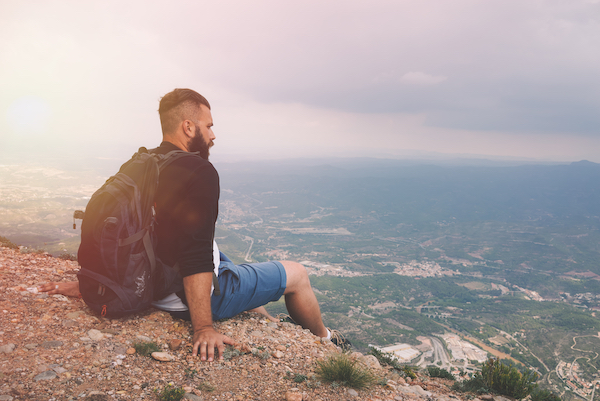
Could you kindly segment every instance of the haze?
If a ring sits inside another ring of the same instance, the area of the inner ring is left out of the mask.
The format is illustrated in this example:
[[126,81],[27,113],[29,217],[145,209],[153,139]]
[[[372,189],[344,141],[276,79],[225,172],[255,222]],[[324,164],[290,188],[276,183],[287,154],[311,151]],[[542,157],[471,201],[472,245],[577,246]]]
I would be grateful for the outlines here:
[[326,1],[187,1],[159,2],[135,1],[0,1],[0,162],[49,157],[112,158],[121,162],[142,145],[152,147],[161,141],[157,111],[159,97],[176,87],[190,87],[205,95],[212,104],[217,138],[212,157],[224,160],[328,156],[417,157],[425,155],[564,161],[588,160],[600,163],[600,79],[600,3],[596,0],[508,0]]

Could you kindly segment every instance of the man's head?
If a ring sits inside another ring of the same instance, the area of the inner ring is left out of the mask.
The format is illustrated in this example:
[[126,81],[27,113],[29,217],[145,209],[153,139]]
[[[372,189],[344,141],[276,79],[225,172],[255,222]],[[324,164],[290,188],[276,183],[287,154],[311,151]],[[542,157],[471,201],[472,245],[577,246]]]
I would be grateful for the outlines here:
[[159,111],[163,135],[163,139],[172,143],[184,150],[192,152],[199,151],[202,157],[208,159],[209,153],[209,149],[212,145],[215,138],[212,128],[213,122],[209,103],[201,94],[189,89],[176,89],[168,93],[160,100]]

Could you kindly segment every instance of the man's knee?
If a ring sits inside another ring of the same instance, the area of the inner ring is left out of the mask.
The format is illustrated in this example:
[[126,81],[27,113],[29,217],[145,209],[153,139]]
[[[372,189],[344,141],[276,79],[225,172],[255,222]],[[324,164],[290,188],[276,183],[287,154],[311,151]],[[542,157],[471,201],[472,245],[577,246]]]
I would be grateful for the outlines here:
[[296,262],[288,261],[281,261],[281,263],[285,269],[287,278],[285,294],[299,290],[307,287],[310,288],[310,282],[306,268],[301,264]]

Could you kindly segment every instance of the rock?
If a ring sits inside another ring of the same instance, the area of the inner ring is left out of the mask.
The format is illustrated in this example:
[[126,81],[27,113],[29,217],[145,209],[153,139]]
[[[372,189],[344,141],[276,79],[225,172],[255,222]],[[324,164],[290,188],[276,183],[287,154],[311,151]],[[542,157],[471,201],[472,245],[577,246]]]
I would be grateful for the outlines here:
[[131,347],[126,350],[126,354],[131,355],[136,353],[136,352],[135,348]]
[[479,398],[482,400],[488,401],[492,401],[494,400],[494,396],[490,394],[483,394],[482,396],[481,394]]
[[272,353],[271,355],[276,358],[279,359],[284,357],[284,353],[278,350],[277,350],[273,352]]
[[58,374],[61,374],[67,372],[67,370],[59,365],[57,364],[52,364],[48,367]]
[[250,335],[251,336],[258,338],[260,338],[264,337],[264,335],[261,331],[257,330],[255,330],[251,332]]
[[156,360],[167,362],[174,361],[175,359],[174,357],[166,352],[154,352],[150,355]]
[[41,373],[34,377],[34,380],[37,381],[45,380],[49,380],[53,379],[57,377],[57,373],[51,370],[49,370],[42,373]]
[[296,391],[287,391],[285,395],[285,400],[288,401],[302,401],[302,394]]
[[377,358],[373,355],[366,355],[359,359],[368,367],[374,369],[381,369],[381,366]]
[[36,343],[28,343],[30,344],[26,344],[23,346],[27,349],[32,350],[38,347],[38,344]]
[[499,395],[497,395],[493,397],[493,400],[496,401],[511,401],[510,399]]
[[146,342],[152,342],[152,339],[146,336],[142,335],[137,335],[136,338],[141,341]]
[[41,347],[48,349],[52,348],[56,348],[62,346],[63,344],[63,342],[62,341],[58,341],[54,340],[56,341],[47,341],[41,344]]
[[78,311],[74,312],[71,312],[66,315],[67,318],[70,319],[76,319],[84,313],[83,311]]
[[268,324],[267,322],[267,327],[272,328],[276,328],[274,329],[278,328],[278,327],[277,323],[273,322],[269,322]]
[[12,343],[7,344],[2,346],[0,346],[0,353],[4,353],[7,354],[11,353],[16,349],[16,345]]
[[174,350],[172,351],[176,350],[180,348],[183,342],[183,340],[179,339],[174,339],[169,342],[169,349]]
[[109,399],[108,395],[105,394],[99,391],[91,391],[88,395],[84,400],[85,401],[108,401]]
[[13,401],[13,397],[9,395],[0,395],[0,401]]
[[182,399],[185,399],[195,401],[203,401],[204,399],[203,397],[190,393],[185,393]]
[[103,339],[104,338],[104,334],[99,330],[94,329],[90,329],[87,334],[88,334],[88,337],[93,341],[99,341]]
[[75,327],[79,325],[75,320],[70,319],[66,319],[61,322],[61,323],[63,327]]
[[359,395],[357,391],[353,389],[348,389],[348,395],[352,397],[358,397],[358,395]]

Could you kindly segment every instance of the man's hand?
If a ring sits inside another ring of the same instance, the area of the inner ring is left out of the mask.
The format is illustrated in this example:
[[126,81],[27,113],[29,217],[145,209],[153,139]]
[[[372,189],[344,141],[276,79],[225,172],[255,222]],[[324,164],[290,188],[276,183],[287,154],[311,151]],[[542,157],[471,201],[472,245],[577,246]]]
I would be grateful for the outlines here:
[[51,282],[43,284],[37,287],[39,292],[48,292],[49,295],[60,294],[73,297],[77,297],[80,295],[79,288],[79,281],[73,281],[71,282]]
[[193,340],[193,356],[200,354],[200,360],[210,362],[214,360],[215,347],[217,348],[219,355],[219,360],[223,360],[225,346],[224,344],[234,345],[235,343],[232,339],[219,333],[211,326],[194,331]]

